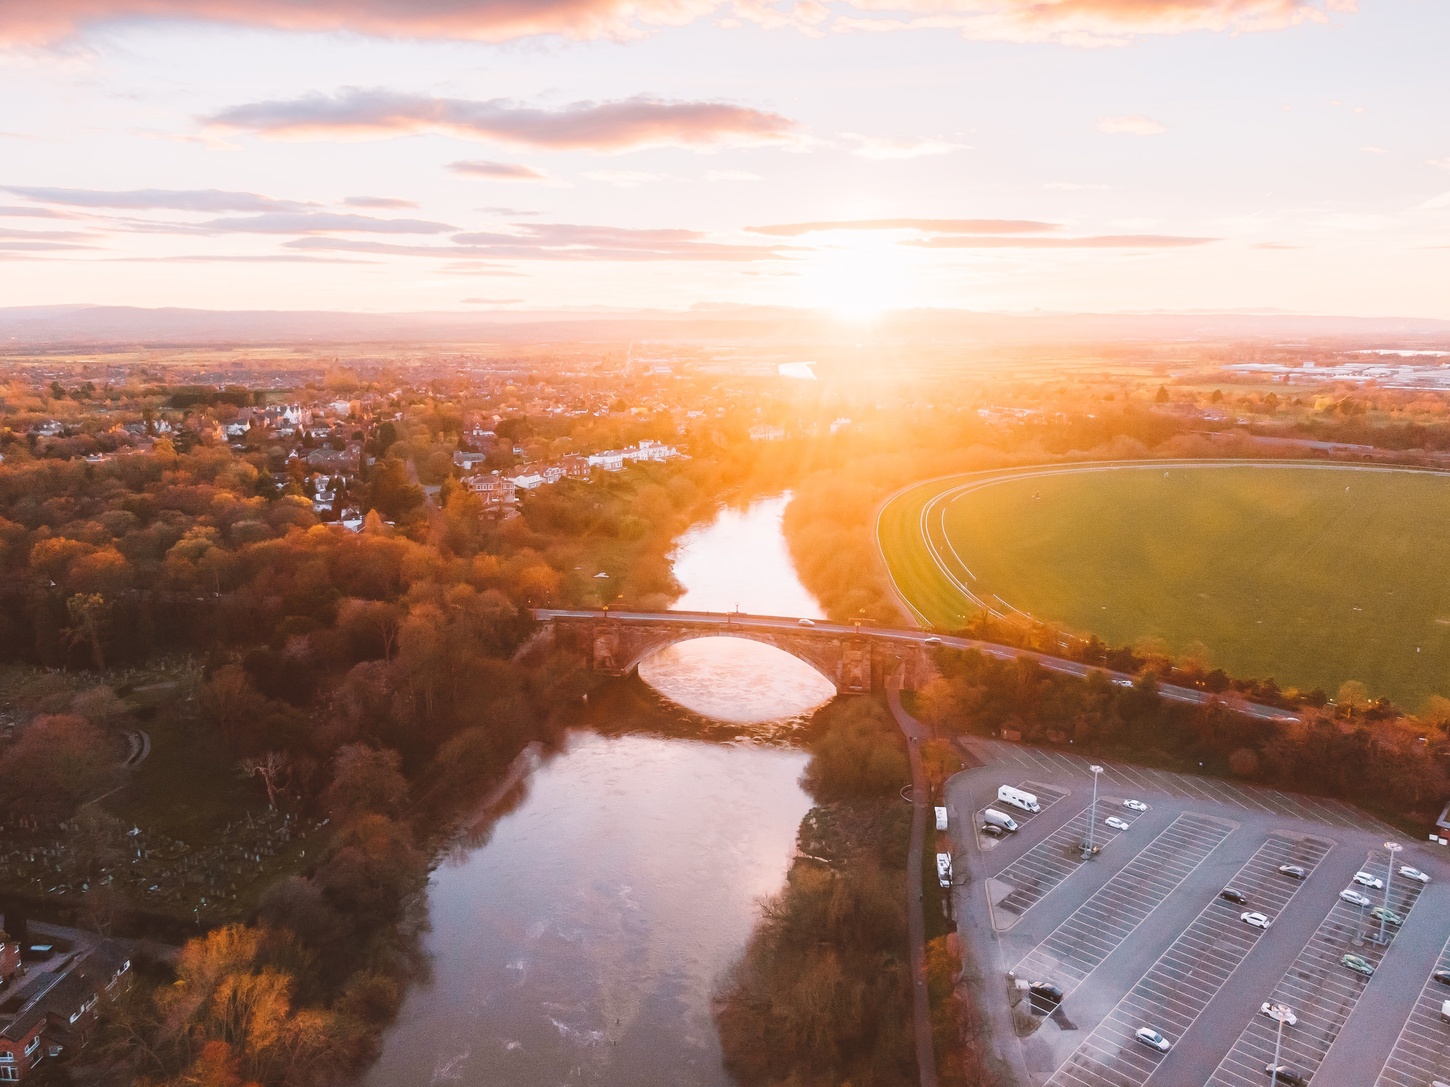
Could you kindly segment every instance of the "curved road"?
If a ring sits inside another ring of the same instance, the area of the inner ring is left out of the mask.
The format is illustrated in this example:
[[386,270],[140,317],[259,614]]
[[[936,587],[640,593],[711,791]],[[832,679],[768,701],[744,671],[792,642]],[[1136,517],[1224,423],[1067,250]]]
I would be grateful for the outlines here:
[[[873,627],[789,617],[752,615],[738,612],[654,612],[581,609],[531,609],[532,616],[541,622],[553,619],[607,619],[624,623],[674,624],[698,634],[701,628],[725,637],[737,631],[748,637],[748,632],[788,632],[838,636],[860,636],[891,643],[918,646],[926,645],[978,651],[1003,661],[1032,660],[1048,671],[1083,678],[1102,673],[1118,686],[1133,686],[1135,677],[1049,654],[978,639],[933,634],[927,630]],[[1220,697],[1200,689],[1161,683],[1157,688],[1160,696],[1170,701],[1202,705],[1218,702],[1233,710],[1258,719],[1291,722],[1301,720],[1298,714],[1283,709],[1237,699]]]

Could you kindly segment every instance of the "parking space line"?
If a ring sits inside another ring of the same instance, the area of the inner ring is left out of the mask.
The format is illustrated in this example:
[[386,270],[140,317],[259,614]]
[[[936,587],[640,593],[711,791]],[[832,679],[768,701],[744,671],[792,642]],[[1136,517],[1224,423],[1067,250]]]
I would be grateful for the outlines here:
[[[1281,1062],[1297,1069],[1306,1079],[1313,1076],[1356,1005],[1368,979],[1340,964],[1346,953],[1361,957],[1371,969],[1377,968],[1387,948],[1366,938],[1375,924],[1368,910],[1336,898],[1320,925],[1273,991],[1269,1002],[1289,1004],[1297,1016],[1297,1023],[1284,1027]],[[1272,1059],[1276,1029],[1271,1019],[1256,1012],[1208,1082],[1208,1087],[1262,1087],[1263,1069]],[[1390,909],[1406,918],[1420,894],[1421,884],[1404,879],[1391,885]],[[1368,855],[1362,870],[1384,880],[1390,860],[1385,852],[1376,850]],[[1392,941],[1396,926],[1387,927],[1387,937]]]
[[1450,1069],[1450,1032],[1446,1031],[1441,1020],[1442,1003],[1450,991],[1433,977],[1435,972],[1450,970],[1450,941],[1447,941],[1431,974],[1427,980],[1375,1083],[1375,1087],[1422,1087],[1437,1078],[1443,1078]]
[[[1089,1079],[1122,1087],[1140,1087],[1159,1065],[1154,1060],[1145,1071],[1124,1067],[1123,1053],[1137,1046],[1135,1031],[1145,1025],[1174,1041],[1182,1038],[1257,943],[1258,931],[1243,924],[1237,916],[1241,907],[1216,895],[1110,1012],[1048,1082],[1050,1087],[1062,1087]],[[1329,841],[1272,833],[1229,881],[1228,886],[1248,889],[1249,906],[1273,917],[1282,912],[1301,884],[1277,875],[1277,866],[1295,861],[1312,870],[1333,846]]]
[[1232,823],[1186,812],[1174,821],[1018,963],[1014,974],[1032,980],[1051,979],[1068,994],[1119,946],[1165,898],[1186,879],[1233,830]]

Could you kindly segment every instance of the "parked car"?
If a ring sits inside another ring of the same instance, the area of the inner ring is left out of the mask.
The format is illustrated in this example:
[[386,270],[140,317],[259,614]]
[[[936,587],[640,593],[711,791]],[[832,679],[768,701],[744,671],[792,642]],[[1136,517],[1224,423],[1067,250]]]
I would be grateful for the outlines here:
[[1241,914],[1241,921],[1253,927],[1266,930],[1270,926],[1271,922],[1263,913],[1256,912],[1246,912]]
[[1371,916],[1377,920],[1384,920],[1388,925],[1398,926],[1402,924],[1403,920],[1402,916],[1382,906],[1374,908],[1371,912]]
[[1371,905],[1371,900],[1365,895],[1351,888],[1340,892],[1339,897],[1343,900],[1359,907],[1365,907]]
[[983,824],[980,828],[981,833],[990,837],[997,838],[1003,837],[1007,832],[1002,827],[992,824]]
[[1135,1033],[1136,1040],[1161,1052],[1168,1052],[1172,1044],[1160,1033],[1146,1026],[1138,1028]]
[[805,627],[815,627],[815,622],[808,618],[802,618],[798,620],[798,625]]
[[1248,898],[1244,892],[1236,888],[1229,887],[1222,890],[1219,895],[1220,898],[1236,904],[1247,904]]
[[1359,871],[1353,877],[1354,882],[1364,886],[1379,890],[1384,888],[1384,881],[1365,871]]
[[1130,825],[1125,821],[1115,816],[1109,816],[1104,821],[1106,825],[1116,830],[1125,831],[1129,829]]
[[1297,1017],[1291,1008],[1286,1005],[1263,1002],[1260,1008],[1261,1014],[1290,1026],[1296,1025]]
[[1276,1082],[1284,1084],[1288,1087],[1302,1087],[1307,1082],[1301,1073],[1289,1066],[1281,1064],[1276,1066],[1271,1063],[1265,1066],[1265,1074],[1276,1077]]
[[1368,961],[1358,955],[1346,954],[1340,960],[1340,964],[1367,977],[1374,976],[1374,967]]
[[1302,880],[1306,877],[1306,869],[1298,865],[1286,864],[1278,867],[1279,873],[1292,878]]
[[1399,875],[1419,882],[1423,884],[1427,884],[1431,881],[1431,877],[1426,873],[1413,867],[1407,865],[1403,865],[1398,868]]
[[1450,986],[1450,969],[1440,969],[1433,972],[1432,977],[1434,981],[1445,985]]
[[1055,984],[1047,981],[1040,981],[1029,984],[1029,993],[1035,1002],[1046,1004],[1059,1005],[1064,998],[1064,994],[1061,988]]
[[1122,803],[1124,807],[1137,812],[1146,812],[1149,808],[1145,803],[1135,799],[1124,799]]
[[936,636],[929,636],[923,640],[923,644],[927,646],[940,646],[942,642],[941,638]]
[[1125,677],[1117,677],[1112,680],[1113,684],[1120,687],[1131,687],[1135,684],[1132,679]]

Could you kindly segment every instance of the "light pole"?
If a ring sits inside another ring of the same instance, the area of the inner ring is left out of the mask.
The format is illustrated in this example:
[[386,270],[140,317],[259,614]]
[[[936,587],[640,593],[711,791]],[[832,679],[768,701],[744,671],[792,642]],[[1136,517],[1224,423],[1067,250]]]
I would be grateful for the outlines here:
[[1281,1052],[1282,1033],[1288,1009],[1283,1004],[1274,1004],[1270,1009],[1270,1014],[1274,1016],[1277,1023],[1276,1038],[1271,1077],[1270,1087],[1277,1087]]
[[1386,943],[1386,922],[1388,914],[1390,893],[1395,866],[1395,857],[1404,847],[1393,841],[1384,842],[1384,847],[1388,853],[1388,859],[1387,870],[1377,943],[1382,945]]
[[1097,796],[1098,790],[1098,781],[1104,767],[1094,764],[1088,767],[1093,775],[1093,796],[1090,810],[1089,833],[1088,841],[1085,847],[1084,859],[1092,858],[1094,852]]

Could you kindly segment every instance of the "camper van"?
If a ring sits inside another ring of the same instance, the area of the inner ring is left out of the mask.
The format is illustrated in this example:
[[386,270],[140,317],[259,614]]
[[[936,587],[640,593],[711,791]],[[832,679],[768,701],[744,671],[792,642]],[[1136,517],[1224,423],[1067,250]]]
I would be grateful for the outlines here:
[[952,862],[950,853],[937,853],[937,869],[939,885],[943,888],[949,888],[952,883]]
[[1014,832],[1019,829],[1019,824],[1007,814],[992,808],[986,808],[983,813],[983,819],[986,824],[996,826],[1008,831]]
[[948,812],[946,807],[942,806],[935,806],[935,827],[938,832],[942,832],[948,830]]
[[1041,810],[1037,797],[1033,794],[1008,785],[1003,785],[999,788],[997,796],[999,801],[1010,804],[1028,812],[1037,813]]

